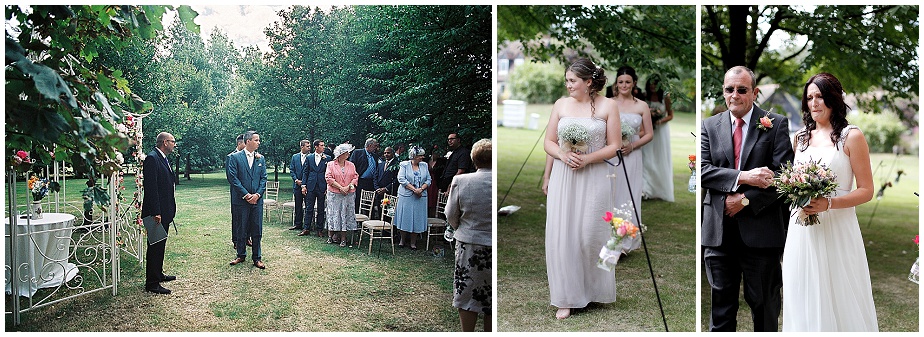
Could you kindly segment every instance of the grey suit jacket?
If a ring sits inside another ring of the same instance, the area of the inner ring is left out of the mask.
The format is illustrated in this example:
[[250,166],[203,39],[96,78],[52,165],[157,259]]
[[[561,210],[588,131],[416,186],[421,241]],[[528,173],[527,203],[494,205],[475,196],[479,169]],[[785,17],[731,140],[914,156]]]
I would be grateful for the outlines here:
[[[775,188],[760,189],[756,187],[743,185],[734,190],[739,172],[765,166],[778,173],[783,165],[793,160],[794,155],[789,135],[788,118],[777,114],[768,114],[773,120],[773,127],[768,130],[761,130],[757,128],[759,118],[766,116],[768,113],[755,105],[748,127],[747,137],[742,145],[740,170],[734,169],[734,148],[732,138],[732,127],[728,111],[706,119],[702,122],[701,145],[701,154],[702,188],[704,189],[702,231],[702,245],[714,247],[723,245],[724,226],[738,226],[741,236],[741,240],[747,247],[782,247],[785,241],[785,232],[788,221],[788,211],[785,207]],[[751,203],[731,219],[724,217],[725,198],[728,194],[736,192],[744,193]]]
[[449,189],[449,196],[445,211],[449,224],[456,229],[454,236],[457,241],[487,246],[492,246],[492,216],[493,212],[492,193],[492,169],[478,169],[475,173],[456,175],[453,179]]

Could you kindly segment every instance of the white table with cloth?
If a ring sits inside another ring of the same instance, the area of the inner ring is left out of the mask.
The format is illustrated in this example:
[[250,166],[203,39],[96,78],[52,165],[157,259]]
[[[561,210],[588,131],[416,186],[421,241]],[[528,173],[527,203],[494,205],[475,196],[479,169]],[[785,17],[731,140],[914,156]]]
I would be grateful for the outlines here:
[[[6,264],[5,281],[6,294],[12,294],[12,268],[19,268],[19,296],[33,296],[39,288],[55,287],[74,278],[79,270],[75,264],[68,262],[72,242],[71,237],[76,216],[64,213],[45,213],[42,219],[34,219],[28,220],[23,216],[16,218],[17,227],[15,252],[12,252],[10,218],[5,218],[5,260]],[[15,255],[18,265],[13,267],[11,257]]]

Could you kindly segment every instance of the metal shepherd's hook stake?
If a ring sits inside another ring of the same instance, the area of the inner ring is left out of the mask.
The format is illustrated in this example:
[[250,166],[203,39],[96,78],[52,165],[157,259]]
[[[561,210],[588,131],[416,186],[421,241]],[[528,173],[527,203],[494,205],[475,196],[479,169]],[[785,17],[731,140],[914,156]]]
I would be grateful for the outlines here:
[[[663,307],[662,301],[660,297],[649,253],[645,239],[644,232],[640,230],[639,234],[641,237],[642,245],[644,250],[654,289],[665,329],[665,332],[669,332]],[[619,160],[616,166],[622,166],[627,183],[629,181],[627,169],[625,165],[622,150],[621,149],[616,152]],[[638,209],[638,205],[632,202],[635,219],[640,219],[640,215]],[[631,184],[627,184],[630,200],[634,200]],[[641,227],[641,223],[639,223],[640,229]]]

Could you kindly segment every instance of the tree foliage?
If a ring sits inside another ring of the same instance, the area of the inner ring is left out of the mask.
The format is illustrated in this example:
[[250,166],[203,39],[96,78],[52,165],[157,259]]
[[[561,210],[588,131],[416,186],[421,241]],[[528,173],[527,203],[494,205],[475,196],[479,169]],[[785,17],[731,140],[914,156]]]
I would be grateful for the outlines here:
[[619,67],[625,65],[632,66],[639,73],[659,73],[675,100],[691,100],[692,87],[686,88],[691,82],[685,80],[695,66],[696,51],[695,6],[498,6],[498,41],[523,41],[524,53],[538,61],[558,60],[565,65],[575,56],[589,57],[606,70],[614,72]]
[[[824,71],[836,75],[848,93],[861,93],[880,88],[888,92],[887,101],[914,96],[918,94],[918,56],[917,51],[919,34],[918,7],[887,5],[865,6],[718,6],[707,5],[703,7],[702,27],[702,83],[705,95],[714,98],[721,97],[721,85],[724,72],[732,66],[745,65],[754,71],[759,80],[766,78],[780,84],[783,90],[799,95],[806,80],[813,74]],[[775,40],[785,41],[776,49],[770,44]]]
[[[32,156],[40,163],[50,163],[53,159],[71,162],[78,171],[93,173],[116,159],[116,153],[129,145],[126,136],[115,128],[115,124],[123,122],[126,112],[141,112],[150,110],[152,105],[133,93],[132,88],[121,69],[95,61],[101,50],[122,50],[138,39],[153,39],[162,28],[161,17],[173,6],[111,6],[107,5],[79,6],[6,6],[7,31],[6,36],[5,109],[6,153],[13,153],[17,150],[32,150]],[[176,8],[185,29],[199,30],[192,20],[196,14],[187,5]]]
[[523,100],[531,103],[546,104],[551,104],[563,96],[567,95],[567,91],[563,83],[563,75],[565,71],[564,67],[559,64],[528,62],[517,67],[516,71],[511,74],[509,81],[512,94],[512,99]]

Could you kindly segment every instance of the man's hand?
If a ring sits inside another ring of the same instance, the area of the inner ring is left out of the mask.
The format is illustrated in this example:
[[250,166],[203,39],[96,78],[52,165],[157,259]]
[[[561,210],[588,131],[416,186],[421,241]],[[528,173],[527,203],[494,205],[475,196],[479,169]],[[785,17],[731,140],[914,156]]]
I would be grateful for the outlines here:
[[725,204],[725,214],[731,217],[733,217],[745,207],[740,201],[745,197],[743,193],[734,193],[726,195]]
[[161,223],[162,218],[161,215],[155,215],[154,217],[155,223]]
[[295,182],[296,185],[301,185],[302,181],[298,179],[296,179]]
[[766,167],[761,167],[750,170],[740,172],[738,183],[740,185],[749,185],[764,189],[770,186],[773,182],[774,172]]
[[386,190],[383,186],[382,188],[378,188],[375,192],[376,194],[380,194],[386,192]]
[[302,186],[301,189],[301,191],[303,195],[307,195],[307,190],[306,186]]

